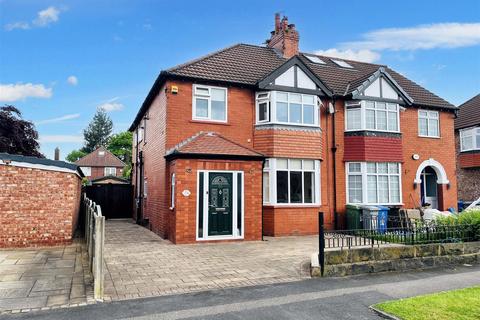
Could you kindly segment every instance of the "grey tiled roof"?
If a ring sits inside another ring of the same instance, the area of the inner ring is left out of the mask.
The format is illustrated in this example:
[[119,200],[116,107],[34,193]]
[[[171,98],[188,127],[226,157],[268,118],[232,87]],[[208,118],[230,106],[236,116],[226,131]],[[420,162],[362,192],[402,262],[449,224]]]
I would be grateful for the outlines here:
[[[162,82],[169,77],[177,77],[195,80],[202,80],[254,86],[261,80],[278,68],[288,60],[272,48],[245,44],[236,44],[208,55],[174,67],[161,72],[129,130],[133,130],[154,97]],[[453,105],[386,66],[342,59],[352,65],[352,69],[340,67],[325,56],[317,56],[324,61],[324,65],[311,62],[302,53],[298,56],[324,84],[337,96],[345,96],[349,94],[382,66],[413,100],[414,105],[452,109],[457,108]]]
[[[243,44],[237,44],[188,63],[177,66],[167,70],[167,74],[185,77],[253,85],[273,71],[288,60],[279,55],[273,48]],[[347,95],[382,66],[413,99],[415,104],[435,107],[456,108],[453,105],[386,66],[342,59],[352,65],[352,69],[340,67],[331,61],[329,57],[316,55],[326,63],[318,64],[312,62],[300,54],[300,59],[337,95]]]
[[455,129],[460,129],[480,125],[480,94],[478,94],[459,106],[458,116],[455,120]]

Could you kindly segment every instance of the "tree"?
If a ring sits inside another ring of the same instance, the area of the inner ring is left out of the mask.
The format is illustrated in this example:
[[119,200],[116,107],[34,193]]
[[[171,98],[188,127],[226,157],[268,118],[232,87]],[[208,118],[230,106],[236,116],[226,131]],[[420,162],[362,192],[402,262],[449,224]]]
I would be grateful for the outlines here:
[[22,119],[22,114],[17,108],[11,105],[6,105],[0,108],[0,152],[4,152],[12,154],[18,154],[26,156],[32,156],[44,158],[44,155],[39,152],[38,134],[33,123]]
[[131,163],[132,147],[132,133],[128,131],[124,132],[121,132],[112,136],[111,137],[107,147],[107,149],[115,155],[120,159],[127,164]]
[[66,156],[66,160],[73,163],[74,162],[88,154],[81,150],[73,150]]
[[82,151],[88,154],[93,151],[100,146],[107,146],[109,141],[113,126],[113,122],[103,109],[98,109],[92,120],[89,124],[87,128],[83,131],[85,143],[84,148],[83,146]]

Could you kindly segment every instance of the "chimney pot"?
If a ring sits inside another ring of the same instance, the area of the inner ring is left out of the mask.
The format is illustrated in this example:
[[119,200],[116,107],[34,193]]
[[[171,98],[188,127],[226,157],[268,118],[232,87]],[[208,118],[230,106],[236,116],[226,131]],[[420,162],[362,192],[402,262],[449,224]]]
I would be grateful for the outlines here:
[[60,149],[57,147],[56,146],[54,153],[54,160],[60,160]]
[[298,54],[299,52],[299,35],[297,30],[296,32],[295,24],[289,24],[287,15],[280,19],[280,14],[276,12],[275,17],[275,30],[271,32],[271,36],[269,40],[267,40],[267,46],[276,49],[282,53],[285,58],[289,58]]

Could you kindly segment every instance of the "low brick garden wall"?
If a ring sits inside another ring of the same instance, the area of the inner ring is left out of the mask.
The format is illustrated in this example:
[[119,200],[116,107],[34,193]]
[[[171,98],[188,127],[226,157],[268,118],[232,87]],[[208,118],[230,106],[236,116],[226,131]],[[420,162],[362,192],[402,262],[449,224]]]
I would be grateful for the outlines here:
[[0,248],[48,246],[70,244],[78,221],[81,189],[81,178],[73,173],[14,166],[1,164],[0,169]]
[[[400,271],[416,269],[422,269],[452,265],[467,264],[475,264],[480,262],[480,242],[467,242],[463,243],[430,244],[418,245],[358,248],[349,250],[325,251],[325,263],[324,276],[337,277],[359,274],[393,271]],[[318,261],[318,253],[312,254],[311,269],[312,278],[320,276],[320,267]]]

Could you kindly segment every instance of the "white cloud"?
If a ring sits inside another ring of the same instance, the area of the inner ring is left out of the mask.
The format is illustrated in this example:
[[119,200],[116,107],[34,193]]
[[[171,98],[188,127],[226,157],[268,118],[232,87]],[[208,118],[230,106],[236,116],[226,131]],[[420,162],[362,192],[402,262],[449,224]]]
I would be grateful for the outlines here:
[[75,86],[78,84],[78,79],[77,77],[72,75],[71,77],[70,75],[67,79],[67,82],[72,85]]
[[60,10],[52,6],[46,9],[42,10],[37,13],[37,18],[33,20],[33,24],[37,26],[43,27],[46,26],[51,23],[58,21],[60,12]]
[[101,109],[102,109],[107,112],[118,111],[123,109],[124,107],[124,105],[120,103],[115,102],[111,102],[109,103],[105,103],[97,107]]
[[341,50],[334,48],[326,50],[319,50],[315,52],[316,54],[345,59],[349,60],[353,60],[367,62],[371,63],[380,60],[380,53],[376,52],[367,49],[357,50],[357,51],[349,49]]
[[439,23],[403,28],[388,28],[371,31],[366,33],[361,36],[361,40],[340,43],[337,48],[333,48],[326,50],[320,50],[316,53],[348,59],[370,62],[378,61],[381,56],[379,52],[387,50],[394,51],[404,51],[427,50],[441,48],[456,48],[480,45],[480,23]]
[[101,103],[97,107],[97,109],[102,109],[106,112],[119,111],[123,109],[124,109],[124,105],[122,103],[116,102],[121,98],[119,97],[115,97],[111,99]]
[[44,27],[50,24],[58,21],[61,10],[53,6],[52,6],[38,12],[37,17],[33,19],[31,23],[21,21],[19,22],[15,22],[7,24],[4,27],[6,31],[11,31],[17,29],[26,30],[32,27]]
[[52,95],[52,88],[47,88],[42,84],[37,84],[27,83],[25,84],[19,83],[15,84],[0,84],[0,101],[11,102],[19,100],[23,100],[30,97],[39,98],[50,98]]
[[343,43],[341,48],[350,48],[356,50],[364,49],[375,50],[392,50],[396,51],[403,50],[424,50],[438,48],[454,48],[472,46],[480,44],[480,23],[439,23],[435,24],[422,25],[406,28],[392,28],[382,29],[366,33],[362,36],[363,40]]
[[15,23],[6,24],[4,28],[5,28],[6,31],[11,31],[17,29],[26,30],[30,28],[30,27],[29,23],[25,22],[13,22]]
[[40,143],[82,143],[83,141],[83,136],[81,135],[40,135],[39,139]]
[[63,121],[75,119],[80,117],[80,114],[78,113],[74,114],[70,114],[59,117],[43,120],[35,122],[36,125],[54,123],[61,122]]

